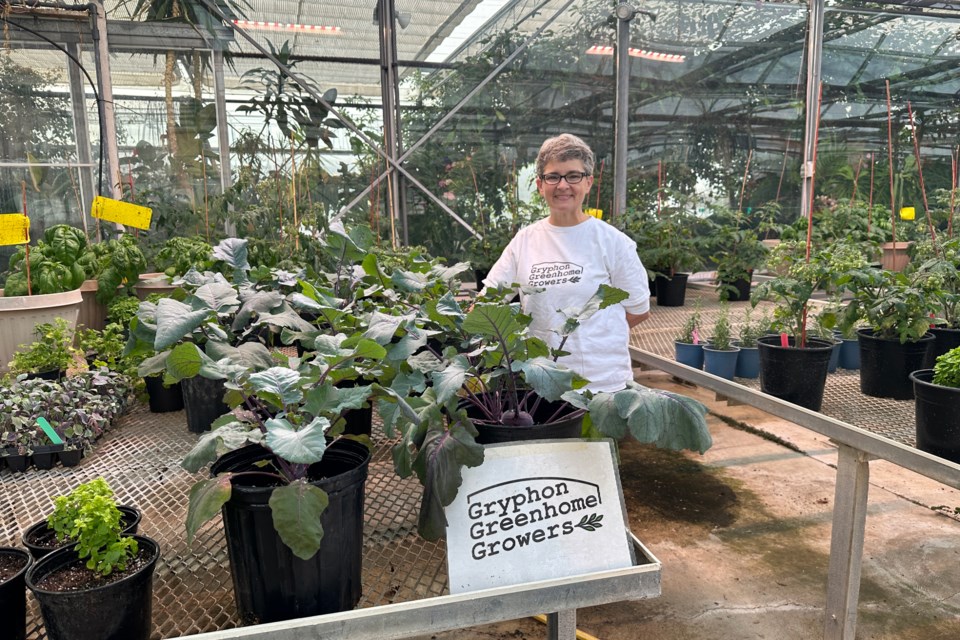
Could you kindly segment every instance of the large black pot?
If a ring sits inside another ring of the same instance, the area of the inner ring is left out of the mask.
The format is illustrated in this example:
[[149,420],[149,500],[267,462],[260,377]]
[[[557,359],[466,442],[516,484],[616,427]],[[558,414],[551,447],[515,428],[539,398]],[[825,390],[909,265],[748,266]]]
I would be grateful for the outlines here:
[[182,380],[182,394],[188,429],[191,433],[203,433],[209,430],[212,423],[218,418],[230,411],[229,407],[222,401],[226,390],[224,380],[220,379],[215,380],[197,376]]
[[930,332],[917,341],[902,343],[897,339],[885,339],[874,337],[872,329],[861,329],[857,331],[860,350],[860,388],[862,393],[868,396],[904,400],[914,399],[914,386],[909,376],[914,371],[922,369],[928,348],[933,343],[934,337]]
[[[372,406],[368,404],[369,405],[358,409],[352,409],[346,410],[343,414],[345,424],[343,434],[372,436]],[[370,381],[360,380],[341,380],[334,385],[338,388],[352,388],[364,385],[369,385]]]
[[721,281],[719,290],[721,299],[725,299],[730,302],[743,301],[750,301],[752,283],[750,279],[739,278],[731,282],[727,282]]
[[[533,426],[509,426],[498,424],[485,424],[478,421],[483,415],[479,409],[468,403],[462,403],[479,434],[475,441],[481,444],[486,444],[546,439],[580,438],[582,432],[583,412],[564,401],[549,402],[542,399],[532,415],[534,422]],[[548,424],[541,424],[552,417],[553,421]]]
[[22,563],[22,567],[6,579],[0,582],[0,627],[3,637],[12,640],[24,640],[26,635],[26,600],[25,575],[31,564],[32,560],[29,554],[23,550],[10,547],[0,547],[0,559],[10,563]]
[[149,401],[149,410],[154,413],[162,413],[183,410],[184,404],[181,381],[169,386],[164,386],[162,376],[147,376],[144,379]]
[[[57,541],[55,531],[48,525],[47,520],[43,519],[31,525],[26,529],[21,537],[22,544],[27,548],[34,559],[40,559],[53,551],[72,544],[72,543],[61,544]],[[117,507],[121,513],[121,532],[127,535],[133,535],[137,533],[143,515],[136,507],[123,505]]]
[[926,369],[912,372],[910,378],[914,385],[915,395],[916,445],[919,449],[952,461],[960,463],[960,388],[956,388],[933,384],[933,369]]
[[814,411],[819,411],[821,407],[829,362],[834,346],[832,342],[814,338],[808,338],[806,347],[801,349],[794,346],[794,338],[789,338],[789,346],[782,347],[780,336],[765,336],[758,339],[761,391],[770,395]]
[[689,274],[685,273],[676,273],[671,279],[661,275],[656,276],[655,283],[657,294],[657,305],[667,307],[683,306],[685,299],[685,295],[686,285]]
[[946,353],[956,347],[960,347],[960,329],[954,329],[943,327],[932,327],[929,331],[934,337],[934,341],[929,347],[924,360],[923,365],[923,369],[930,369],[934,368],[936,362],[936,358]]
[[[244,624],[254,624],[350,610],[356,606],[361,594],[361,577],[364,489],[370,457],[369,449],[358,442],[342,439],[331,445],[320,462],[310,467],[308,477],[317,479],[310,482],[328,494],[329,502],[321,517],[324,535],[320,549],[310,560],[301,560],[284,544],[275,530],[268,501],[277,483],[276,478],[263,473],[233,477],[231,498],[222,509],[223,520],[238,612]],[[251,445],[224,455],[212,465],[211,474],[264,470],[255,463],[274,459],[273,454],[258,445]]]
[[113,583],[90,589],[58,592],[39,587],[45,578],[59,569],[84,562],[78,559],[74,548],[64,548],[49,554],[32,566],[27,573],[25,582],[39,602],[48,640],[149,640],[152,627],[152,590],[154,569],[160,554],[156,541],[143,536],[135,536],[142,556],[149,559],[143,566],[131,574]]

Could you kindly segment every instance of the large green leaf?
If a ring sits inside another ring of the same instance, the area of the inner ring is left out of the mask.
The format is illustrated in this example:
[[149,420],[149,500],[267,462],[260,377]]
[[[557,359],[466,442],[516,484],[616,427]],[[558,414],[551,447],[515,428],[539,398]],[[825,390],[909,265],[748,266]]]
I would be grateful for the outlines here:
[[175,347],[168,355],[166,361],[166,378],[175,382],[180,380],[197,376],[206,358],[202,351],[194,343],[183,343]]
[[188,544],[192,544],[193,537],[202,525],[220,513],[222,506],[230,499],[232,490],[230,475],[223,475],[196,483],[191,487],[186,521],[187,537]]
[[[713,444],[705,419],[706,407],[697,401],[682,395],[667,391],[647,388],[635,383],[630,383],[627,388],[612,394],[599,393],[590,403],[591,415],[596,402],[606,403],[605,395],[614,395],[618,414],[626,420],[631,435],[639,442],[654,444],[659,447],[674,450],[687,449],[703,453]],[[605,423],[595,418],[594,421],[597,429],[614,438],[618,428],[614,422]],[[610,434],[606,433],[608,426],[613,430]]]
[[472,269],[471,265],[467,262],[459,262],[451,266],[443,265],[434,265],[431,267],[430,274],[446,282]]
[[410,316],[398,316],[390,315],[375,311],[371,316],[368,327],[363,337],[373,340],[381,345],[385,345],[391,342],[398,328],[405,322],[410,320]]
[[235,332],[239,332],[248,326],[255,314],[258,315],[270,314],[285,301],[279,292],[273,291],[258,291],[248,295],[240,295],[243,302],[235,317],[231,329]]
[[248,260],[248,239],[228,238],[221,241],[213,250],[213,258],[216,260],[221,260],[236,271],[248,271],[250,267]]
[[240,299],[234,287],[226,283],[222,283],[217,282],[203,285],[196,290],[193,295],[205,305],[203,308],[215,310],[219,314],[233,313],[240,305]]
[[433,372],[430,376],[437,396],[437,401],[442,404],[457,394],[463,386],[470,365],[466,358],[461,355],[456,355],[443,370]]
[[250,385],[255,392],[268,394],[276,399],[280,406],[286,406],[300,401],[303,397],[303,392],[300,386],[301,376],[297,371],[284,367],[272,367],[264,371],[251,374],[248,379]]
[[423,274],[415,273],[398,269],[393,272],[391,280],[395,288],[401,291],[410,292],[421,292],[426,288],[427,282],[427,277]]
[[152,355],[143,360],[138,367],[137,371],[137,375],[144,377],[158,374],[164,372],[169,351],[164,351]]
[[598,311],[629,298],[629,294],[625,291],[602,283],[595,294],[579,309],[565,309],[561,311],[567,318],[559,333],[562,337],[568,335]]
[[298,429],[284,418],[271,418],[264,423],[267,431],[265,440],[268,447],[279,457],[289,462],[300,464],[312,464],[320,461],[326,448],[326,441],[325,432],[330,426],[329,420],[319,415],[308,424],[303,426]]
[[306,560],[312,558],[319,550],[324,534],[321,522],[321,515],[328,505],[329,499],[325,492],[301,479],[284,486],[273,489],[268,503],[271,509],[273,524],[281,539],[297,557]]
[[256,322],[259,325],[269,325],[301,332],[306,332],[314,330],[315,326],[305,320],[292,310],[286,310],[279,313],[264,313],[259,316]]
[[421,536],[428,540],[436,540],[445,535],[446,523],[444,508],[454,500],[462,482],[462,467],[476,467],[484,461],[484,447],[475,442],[476,432],[468,420],[458,420],[447,428],[433,427],[428,431],[415,463],[415,469],[424,487],[418,526]]
[[212,312],[208,309],[193,310],[190,306],[171,298],[163,298],[158,302],[156,314],[157,329],[153,347],[157,351],[161,351],[175,344],[190,334],[204,323]]
[[517,333],[523,328],[518,321],[516,316],[510,307],[501,305],[478,304],[468,313],[463,322],[462,327],[463,331],[472,334],[477,334],[504,340]]
[[426,333],[421,331],[415,335],[413,334],[408,334],[402,337],[397,343],[390,346],[387,352],[386,358],[390,361],[404,361],[427,344],[427,338]]
[[237,449],[251,442],[259,442],[263,437],[259,430],[251,429],[250,425],[239,422],[230,413],[216,420],[211,426],[212,430],[203,434],[181,463],[181,467],[194,474],[207,465],[215,461],[222,453]]
[[514,363],[523,372],[526,382],[543,398],[552,402],[560,399],[561,395],[571,390],[583,387],[588,382],[573,371],[545,357],[536,357],[531,360]]
[[627,421],[620,415],[615,394],[609,393],[600,393],[589,402],[589,417],[594,427],[602,434],[615,440],[619,440],[627,434]]

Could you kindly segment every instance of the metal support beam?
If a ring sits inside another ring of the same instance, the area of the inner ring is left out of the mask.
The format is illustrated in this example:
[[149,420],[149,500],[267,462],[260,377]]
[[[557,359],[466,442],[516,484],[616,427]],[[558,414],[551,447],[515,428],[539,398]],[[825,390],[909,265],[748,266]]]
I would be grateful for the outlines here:
[[614,206],[610,216],[615,218],[626,210],[627,195],[626,191],[627,163],[629,152],[629,142],[628,138],[630,62],[629,54],[630,34],[630,24],[637,11],[628,3],[621,3],[614,9],[617,22],[616,51],[615,61],[616,81],[615,116],[614,129],[615,135],[614,158]]
[[806,116],[805,123],[801,202],[801,216],[807,217],[812,203],[814,186],[814,155],[816,143],[817,127],[819,119],[822,50],[823,40],[824,0],[809,0],[809,14],[807,48]]
[[576,620],[577,616],[576,609],[572,609],[553,613],[547,614],[547,640],[576,640]]
[[[83,75],[75,63],[68,57],[67,62],[69,83],[78,163],[78,179],[80,195],[80,216],[84,232],[88,233],[87,218],[91,209],[91,204],[96,190],[92,168],[91,148],[86,106],[86,99]],[[80,50],[77,44],[72,43],[64,45],[67,52],[76,59],[80,59]]]
[[854,640],[856,627],[869,481],[869,456],[863,452],[841,444],[839,450],[827,588],[824,630],[824,640]]
[[116,132],[116,123],[113,97],[105,12],[103,0],[94,0],[94,5],[96,13],[94,18],[93,35],[95,43],[95,53],[97,76],[101,106],[100,110],[102,122],[100,143],[103,147],[106,159],[105,176],[111,197],[118,200],[123,199],[120,185],[119,160]]
[[404,246],[409,245],[405,200],[400,197],[403,192],[401,184],[402,175],[391,166],[399,162],[401,142],[399,107],[396,31],[396,16],[394,0],[378,0],[376,10],[380,31],[379,49],[380,53],[382,112],[384,135],[384,150],[392,162],[388,164],[387,175],[387,193],[390,213],[392,222],[391,226],[393,242]]
[[217,133],[220,161],[220,180],[222,193],[226,192],[232,185],[232,177],[230,159],[230,146],[229,131],[226,108],[226,93],[224,79],[224,58],[223,51],[215,48],[212,53],[215,94],[215,99],[217,118]]

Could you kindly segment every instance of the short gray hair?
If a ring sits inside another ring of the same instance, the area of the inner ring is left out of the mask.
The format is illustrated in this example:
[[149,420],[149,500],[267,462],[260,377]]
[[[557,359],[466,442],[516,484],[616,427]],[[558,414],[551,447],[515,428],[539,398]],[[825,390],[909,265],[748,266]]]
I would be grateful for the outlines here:
[[542,175],[545,167],[550,162],[562,162],[574,160],[582,161],[586,173],[592,175],[594,169],[595,159],[594,154],[588,145],[580,137],[565,133],[544,141],[539,151],[536,162],[536,172],[538,176]]

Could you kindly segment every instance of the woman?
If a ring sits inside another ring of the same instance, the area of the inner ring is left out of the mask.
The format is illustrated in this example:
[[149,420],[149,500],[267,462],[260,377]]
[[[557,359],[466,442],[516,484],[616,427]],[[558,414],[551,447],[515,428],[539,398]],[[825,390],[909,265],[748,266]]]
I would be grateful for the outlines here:
[[635,242],[609,224],[584,214],[583,203],[593,184],[594,155],[588,145],[575,135],[563,134],[543,142],[536,161],[536,186],[550,208],[550,216],[520,230],[508,245],[483,282],[485,286],[520,284],[544,289],[534,294],[520,294],[523,311],[532,316],[531,332],[554,347],[559,346],[559,336],[554,332],[566,319],[559,309],[580,309],[603,283],[629,292],[629,299],[597,312],[572,333],[563,348],[571,354],[558,360],[590,381],[589,390],[610,392],[622,389],[633,377],[628,347],[629,329],[649,317],[649,294],[647,274],[637,254]]

